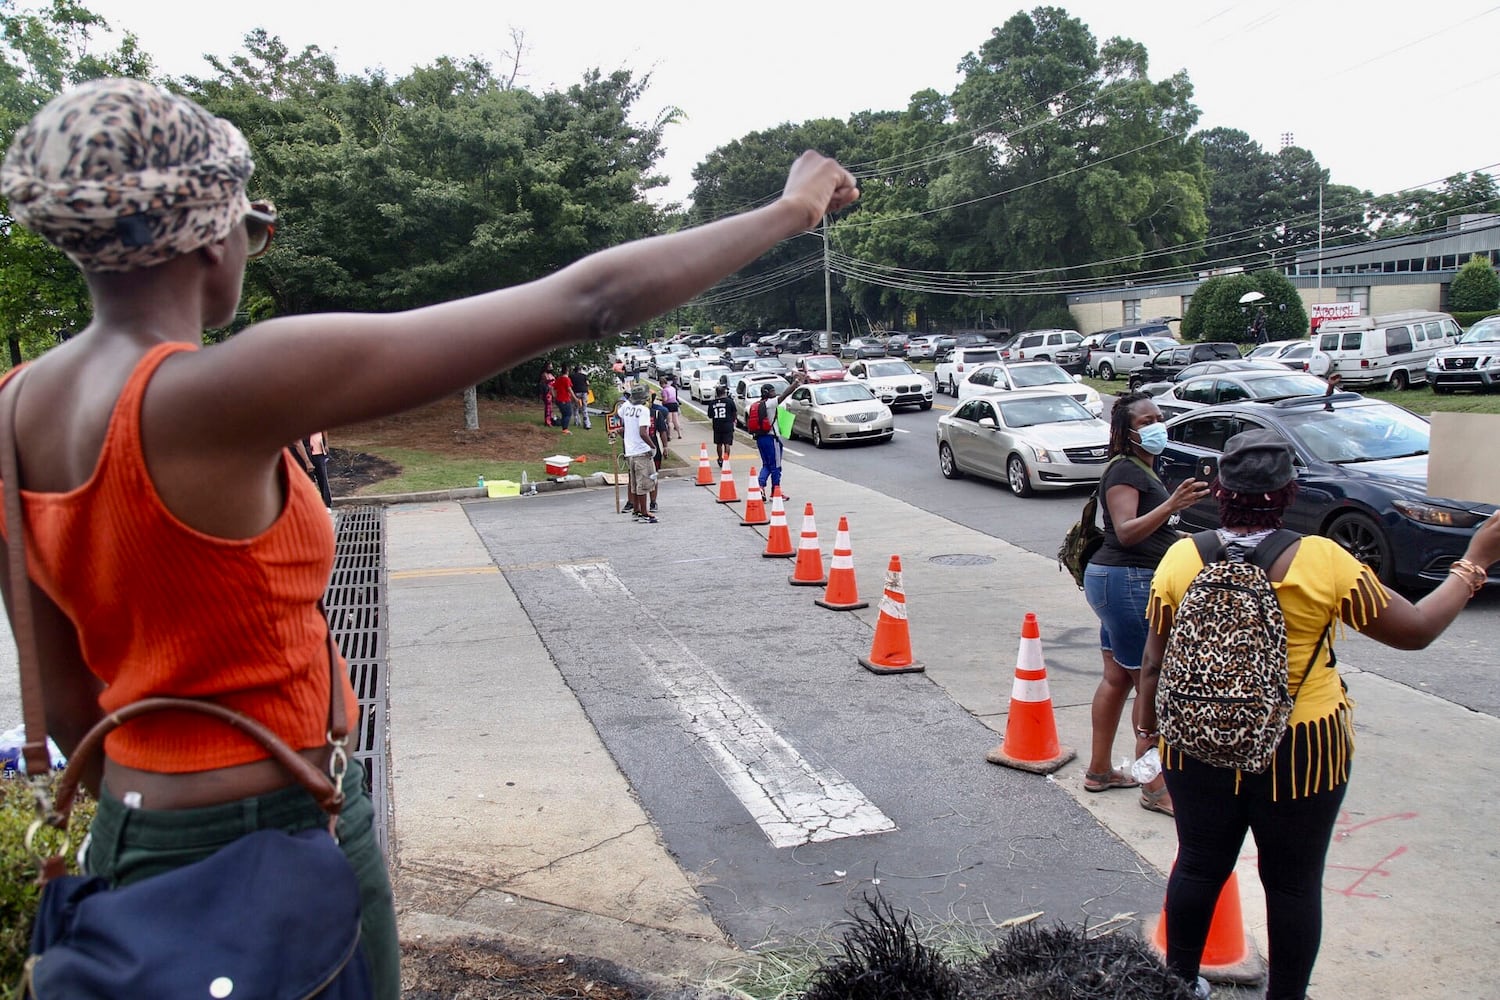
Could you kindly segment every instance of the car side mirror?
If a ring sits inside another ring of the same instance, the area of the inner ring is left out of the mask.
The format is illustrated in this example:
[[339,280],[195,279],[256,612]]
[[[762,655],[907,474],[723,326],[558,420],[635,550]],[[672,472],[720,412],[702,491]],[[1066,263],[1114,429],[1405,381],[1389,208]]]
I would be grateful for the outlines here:
[[997,429],[997,424],[995,418],[992,416],[984,416],[979,419],[978,425],[982,427],[986,427],[990,429]]
[[1083,376],[1080,374],[1076,374],[1072,376],[1075,383],[1083,383]]

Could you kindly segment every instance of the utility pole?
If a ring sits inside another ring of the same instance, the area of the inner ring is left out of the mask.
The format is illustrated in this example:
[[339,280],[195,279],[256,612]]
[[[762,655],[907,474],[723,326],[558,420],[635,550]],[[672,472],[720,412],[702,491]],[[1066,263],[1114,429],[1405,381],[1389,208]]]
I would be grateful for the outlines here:
[[[1318,252],[1317,256],[1318,266],[1318,290],[1320,294],[1323,286],[1323,186],[1320,181],[1319,191],[1318,236]],[[1321,293],[1317,299],[1321,303]]]
[[822,339],[824,351],[831,352],[832,347],[831,302],[831,278],[828,227],[826,214],[822,220],[822,232],[824,252],[823,257],[825,284],[825,331]]

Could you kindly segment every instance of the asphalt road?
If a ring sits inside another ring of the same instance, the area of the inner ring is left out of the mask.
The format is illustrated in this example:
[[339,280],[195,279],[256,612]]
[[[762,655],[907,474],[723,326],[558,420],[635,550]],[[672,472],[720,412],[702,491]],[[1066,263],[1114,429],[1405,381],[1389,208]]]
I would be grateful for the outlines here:
[[[891,443],[816,449],[807,441],[796,441],[787,447],[786,460],[878,491],[1041,555],[1052,555],[1089,494],[1087,489],[1062,490],[1020,500],[1004,484],[976,479],[944,480],[937,466],[935,431],[938,418],[955,404],[953,397],[939,393],[932,411],[901,409],[895,414],[897,432]],[[1494,667],[1494,637],[1500,634],[1500,592],[1492,588],[1478,596],[1448,631],[1424,651],[1395,651],[1351,632],[1339,640],[1340,658],[1388,679],[1491,716],[1500,716],[1500,677]]]

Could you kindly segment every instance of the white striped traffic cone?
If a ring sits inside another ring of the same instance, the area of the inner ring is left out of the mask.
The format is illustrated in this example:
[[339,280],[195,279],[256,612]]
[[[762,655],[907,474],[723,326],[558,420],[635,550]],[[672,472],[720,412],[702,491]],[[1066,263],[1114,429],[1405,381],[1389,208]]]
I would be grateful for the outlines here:
[[985,755],[988,762],[1040,774],[1050,774],[1076,757],[1074,749],[1059,744],[1042,651],[1038,621],[1035,614],[1028,612],[1024,618],[1004,742]]
[[860,599],[855,575],[847,516],[841,516],[838,526],[826,591],[823,597],[815,600],[816,604],[828,609],[842,611],[862,609],[868,607],[868,602]]

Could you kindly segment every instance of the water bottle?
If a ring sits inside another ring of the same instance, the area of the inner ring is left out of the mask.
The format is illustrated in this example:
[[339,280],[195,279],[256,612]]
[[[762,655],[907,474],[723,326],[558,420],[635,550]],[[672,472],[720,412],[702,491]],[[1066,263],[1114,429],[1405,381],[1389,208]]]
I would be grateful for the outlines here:
[[476,486],[480,489],[485,489],[485,478],[481,475],[478,476]]
[[1153,746],[1131,765],[1131,774],[1137,781],[1143,785],[1155,779],[1161,772],[1161,762],[1157,746]]

